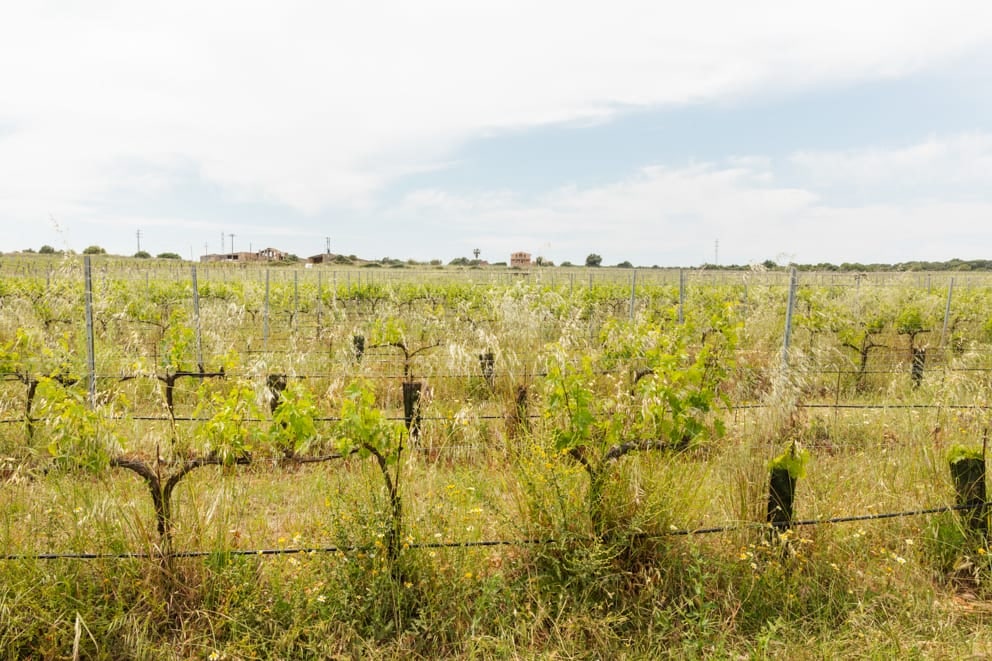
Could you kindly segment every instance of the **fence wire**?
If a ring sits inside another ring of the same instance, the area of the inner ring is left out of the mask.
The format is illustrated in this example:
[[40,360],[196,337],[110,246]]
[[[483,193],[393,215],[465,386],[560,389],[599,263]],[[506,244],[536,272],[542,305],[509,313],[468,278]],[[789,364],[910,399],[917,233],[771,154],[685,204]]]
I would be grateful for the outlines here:
[[[251,549],[229,549],[210,551],[198,550],[176,551],[167,554],[173,558],[191,558],[225,556],[266,556],[324,554],[349,554],[375,551],[376,547],[371,545],[327,546]],[[804,519],[791,522],[790,527],[803,527],[933,515],[988,507],[990,503],[974,503],[903,511],[832,517],[823,519]],[[512,540],[490,540],[455,542],[427,542],[406,544],[404,548],[413,550],[486,548],[508,546],[556,545],[564,541],[551,538],[532,538]],[[9,554],[0,557],[4,561],[57,560],[99,560],[154,559],[162,557],[161,553],[130,552],[126,553],[65,553]],[[685,529],[678,528],[652,533],[638,533],[630,537],[640,540],[648,540],[701,535],[720,534],[745,530],[775,530],[771,524],[751,522]]]

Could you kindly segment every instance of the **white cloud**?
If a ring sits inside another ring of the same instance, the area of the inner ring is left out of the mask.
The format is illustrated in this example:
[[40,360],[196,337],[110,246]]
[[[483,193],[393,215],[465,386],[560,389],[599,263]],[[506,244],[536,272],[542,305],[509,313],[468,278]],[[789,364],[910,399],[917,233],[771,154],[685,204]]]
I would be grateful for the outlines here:
[[[441,164],[461,141],[483,134],[557,122],[602,119],[623,108],[717,100],[760,91],[896,76],[941,64],[987,42],[992,34],[992,4],[981,2],[876,2],[788,3],[784,2],[596,3],[510,1],[483,5],[452,0],[414,2],[173,2],[156,6],[109,1],[78,4],[57,2],[15,3],[6,8],[0,35],[0,122],[13,130],[0,140],[0,221],[44,217],[51,211],[72,214],[122,186],[168,190],[171,162],[191,163],[205,179],[225,187],[240,199],[274,201],[312,214],[332,204],[369,205],[393,177]],[[126,180],[121,165],[134,161],[163,164],[158,180]]]
[[944,137],[933,137],[921,143],[893,149],[867,148],[853,150],[800,152],[794,155],[790,159],[814,185],[874,187],[885,187],[895,184],[927,193],[953,186],[987,186],[992,183],[992,135],[983,132]]
[[[522,249],[557,260],[581,261],[590,252],[600,253],[609,264],[628,259],[637,264],[697,264],[714,259],[714,242],[720,240],[720,262],[744,264],[787,255],[798,262],[897,262],[918,259],[978,258],[992,239],[992,199],[965,202],[951,197],[926,201],[873,203],[860,206],[843,205],[821,194],[815,177],[799,187],[786,186],[767,158],[742,158],[681,168],[648,167],[625,180],[602,186],[583,188],[570,186],[530,197],[505,193],[458,196],[431,190],[413,192],[391,215],[458,229],[466,235],[465,244],[484,243],[505,254]],[[963,173],[978,173],[988,156],[986,150],[962,146],[984,144],[983,138],[955,137],[891,151],[873,150],[870,155],[820,152],[814,160],[821,170],[843,172],[849,159],[882,165],[883,172],[901,164],[922,179],[941,177],[950,157]],[[789,161],[809,161],[809,155],[795,155]]]
[[503,193],[460,197],[437,191],[417,191],[390,213],[397,217],[411,216],[441,226],[455,227],[506,254],[520,248],[558,260],[580,261],[588,252],[597,252],[615,263],[626,258],[641,264],[685,262],[687,254],[692,262],[703,262],[715,239],[738,246],[733,253],[745,261],[781,252],[789,243],[780,230],[816,203],[816,196],[805,190],[766,186],[767,171],[700,165],[678,170],[652,166],[625,180],[604,186],[581,189],[573,186],[553,190],[532,198]]

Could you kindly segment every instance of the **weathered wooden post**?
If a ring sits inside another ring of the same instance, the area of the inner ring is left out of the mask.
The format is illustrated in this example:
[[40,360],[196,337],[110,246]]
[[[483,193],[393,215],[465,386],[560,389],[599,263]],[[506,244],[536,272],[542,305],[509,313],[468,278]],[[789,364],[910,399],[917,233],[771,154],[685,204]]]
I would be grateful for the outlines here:
[[403,381],[402,386],[404,409],[404,417],[405,423],[411,438],[415,443],[419,438],[420,434],[421,420],[420,399],[423,386],[423,383],[418,381]]
[[950,470],[956,493],[956,505],[963,508],[959,513],[968,530],[985,538],[988,533],[988,509],[986,485],[986,470],[984,449],[968,448],[956,445],[949,453],[948,459]]
[[796,483],[805,473],[805,466],[809,457],[808,452],[797,447],[794,441],[787,450],[773,460],[770,465],[769,495],[768,499],[766,520],[772,527],[775,532],[780,533],[792,527]]
[[269,374],[267,377],[267,386],[269,397],[270,411],[274,413],[283,400],[283,395],[288,383],[286,374]]
[[911,376],[914,388],[918,388],[921,384],[923,379],[926,357],[926,348],[912,347],[912,355]]
[[517,386],[513,405],[506,417],[507,425],[507,434],[509,438],[517,438],[522,433],[528,431],[528,402],[529,398],[528,387],[524,383]]
[[767,522],[778,531],[782,531],[791,527],[794,510],[793,511],[796,479],[792,477],[787,469],[773,467],[770,471],[770,481],[767,514]]
[[480,366],[483,377],[491,390],[493,389],[495,384],[495,373],[494,369],[495,363],[495,356],[493,351],[487,351],[479,355]]
[[352,339],[353,348],[355,359],[356,361],[360,361],[364,355],[365,345],[365,337],[361,335],[354,335]]

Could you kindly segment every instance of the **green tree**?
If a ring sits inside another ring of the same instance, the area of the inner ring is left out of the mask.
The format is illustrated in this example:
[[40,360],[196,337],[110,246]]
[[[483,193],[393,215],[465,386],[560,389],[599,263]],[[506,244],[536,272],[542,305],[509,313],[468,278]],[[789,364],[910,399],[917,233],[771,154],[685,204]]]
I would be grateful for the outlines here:
[[97,255],[106,254],[106,250],[101,247],[97,245],[91,245],[84,249],[83,254],[86,255]]
[[151,254],[146,251],[139,251],[134,254],[135,259],[136,258],[143,259],[147,259],[151,258]]
[[588,255],[585,261],[585,265],[588,267],[597,267],[601,266],[602,262],[602,257],[597,254],[593,253]]
[[180,260],[182,259],[180,255],[176,253],[172,252],[165,252],[157,255],[157,258],[161,259],[165,259]]
[[42,246],[39,250],[39,254],[55,254],[56,250],[51,246],[46,244]]

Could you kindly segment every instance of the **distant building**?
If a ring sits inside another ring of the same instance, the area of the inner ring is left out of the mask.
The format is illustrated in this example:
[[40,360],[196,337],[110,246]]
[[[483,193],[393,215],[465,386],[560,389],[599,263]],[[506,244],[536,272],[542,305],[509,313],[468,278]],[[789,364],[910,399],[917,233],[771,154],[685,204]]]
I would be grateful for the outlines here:
[[515,252],[511,253],[510,266],[513,267],[526,268],[531,266],[531,254],[526,252]]
[[200,259],[201,262],[236,262],[241,263],[267,261],[281,261],[287,257],[287,253],[274,248],[267,248],[257,252],[237,252],[203,255]]

